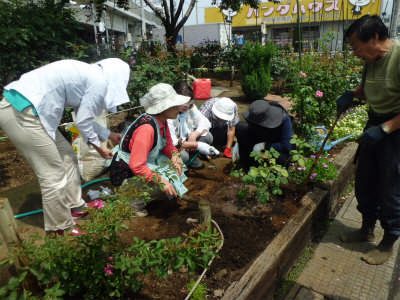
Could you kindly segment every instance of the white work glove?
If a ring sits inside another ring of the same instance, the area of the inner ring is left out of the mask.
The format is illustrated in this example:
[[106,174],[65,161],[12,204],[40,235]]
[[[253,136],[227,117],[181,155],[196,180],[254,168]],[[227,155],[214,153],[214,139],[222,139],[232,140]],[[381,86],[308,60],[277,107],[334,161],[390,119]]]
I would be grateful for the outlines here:
[[261,152],[261,151],[265,150],[265,144],[263,143],[257,143],[259,144],[255,144],[253,148],[253,151],[257,151]]
[[206,155],[211,155],[216,156],[220,155],[220,152],[214,147],[206,143],[202,142],[197,142],[198,146],[197,149],[201,154]]

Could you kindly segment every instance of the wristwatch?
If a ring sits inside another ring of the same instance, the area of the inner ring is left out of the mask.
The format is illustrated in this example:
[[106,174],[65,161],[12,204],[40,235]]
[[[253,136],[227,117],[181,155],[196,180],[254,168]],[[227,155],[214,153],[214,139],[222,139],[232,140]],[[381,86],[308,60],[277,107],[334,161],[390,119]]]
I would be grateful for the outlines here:
[[382,130],[387,134],[389,134],[391,132],[389,127],[386,123],[382,123],[381,126]]

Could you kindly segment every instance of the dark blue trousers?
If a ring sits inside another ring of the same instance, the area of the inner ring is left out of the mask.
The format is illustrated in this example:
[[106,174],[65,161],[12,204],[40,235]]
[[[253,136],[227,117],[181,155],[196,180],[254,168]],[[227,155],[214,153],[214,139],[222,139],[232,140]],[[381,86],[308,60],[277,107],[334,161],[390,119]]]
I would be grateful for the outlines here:
[[[360,144],[358,151],[355,184],[355,191],[358,202],[358,209],[364,217],[374,220],[379,220],[384,230],[391,234],[400,236],[400,129],[386,136],[373,145]],[[382,121],[375,118],[368,122],[367,127],[380,124]]]

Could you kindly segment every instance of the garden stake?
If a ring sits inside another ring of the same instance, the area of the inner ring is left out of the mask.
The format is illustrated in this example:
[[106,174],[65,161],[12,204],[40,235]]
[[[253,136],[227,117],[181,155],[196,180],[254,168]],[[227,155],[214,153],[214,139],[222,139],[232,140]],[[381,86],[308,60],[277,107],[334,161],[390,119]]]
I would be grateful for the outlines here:
[[307,185],[310,179],[310,177],[322,152],[327,141],[329,137],[336,125],[338,121],[341,114],[342,113],[338,113],[335,120],[333,124],[326,135],[320,148],[318,152],[307,176],[304,183],[302,188],[303,190],[303,195],[305,194],[307,189]]

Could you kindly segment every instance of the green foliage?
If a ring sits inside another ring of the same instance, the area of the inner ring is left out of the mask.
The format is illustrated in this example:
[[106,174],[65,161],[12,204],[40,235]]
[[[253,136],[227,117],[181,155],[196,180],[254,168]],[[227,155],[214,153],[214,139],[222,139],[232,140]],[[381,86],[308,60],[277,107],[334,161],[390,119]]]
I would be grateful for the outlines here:
[[356,134],[350,138],[349,137],[349,141],[353,140],[357,140],[361,135],[366,124],[368,117],[368,109],[367,105],[362,105],[351,109],[347,111],[345,115],[338,121],[330,137],[331,140],[338,140],[354,133]]
[[271,68],[271,60],[275,47],[271,43],[267,43],[264,47],[259,42],[255,43],[247,42],[241,54],[241,71],[242,79],[241,83],[243,91],[249,99],[263,99],[269,92],[271,84],[271,78],[270,74]]
[[[336,113],[336,98],[346,90],[357,86],[361,80],[361,61],[345,52],[332,55],[329,53],[303,53],[302,60],[302,70],[299,69],[299,65],[297,57],[293,54],[282,60],[282,65],[286,65],[290,73],[285,73],[281,70],[282,78],[285,78],[287,87],[291,90],[290,97],[293,104],[292,113],[297,115],[297,122],[295,128],[296,133],[304,137],[306,137],[311,134],[315,126],[320,125],[328,126],[330,120]],[[276,72],[280,72],[277,68]]]
[[[200,282],[192,294],[190,299],[195,300],[206,300],[207,288],[205,284]],[[186,286],[186,290],[190,292],[193,288],[196,282],[197,281],[191,280]]]
[[233,44],[223,49],[225,50],[221,53],[222,65],[223,66],[229,69],[233,66],[235,70],[239,70],[241,65],[241,58],[244,47],[240,45],[234,44]]
[[189,69],[189,61],[190,53],[183,51],[168,52],[164,49],[160,47],[156,47],[150,51],[142,51],[138,52],[135,58],[136,60],[136,65],[131,67],[132,71],[130,81],[127,89],[131,100],[131,105],[135,106],[139,105],[139,100],[144,94],[148,92],[149,88],[158,83],[168,83],[172,85],[177,81],[184,80]]
[[50,0],[45,0],[37,2],[29,1],[10,0],[6,2],[0,2],[0,37],[0,85],[4,85],[8,82],[17,78],[23,73],[33,69],[45,63],[66,57],[72,58],[75,54],[79,58],[85,57],[84,50],[80,44],[84,43],[78,38],[78,32],[80,25],[74,18],[70,10],[63,8],[64,3]]
[[262,204],[266,204],[271,199],[271,195],[283,195],[283,192],[281,188],[281,183],[286,184],[288,181],[288,171],[282,166],[276,163],[276,159],[280,156],[279,152],[272,148],[268,151],[262,152],[254,151],[249,155],[254,158],[258,165],[257,167],[251,167],[247,174],[243,174],[242,170],[232,172],[232,176],[237,178],[241,177],[241,180],[246,183],[252,183],[256,185],[257,189],[257,198]]
[[206,68],[211,70],[215,67],[220,65],[221,56],[223,52],[222,46],[215,42],[209,41],[195,47],[191,57],[190,64],[191,62],[191,68]]
[[[147,184],[145,178],[138,176],[133,176],[123,185],[118,188],[115,193],[122,202],[128,202],[134,200],[143,200],[144,203],[148,203],[151,199],[151,195],[154,187],[155,186]],[[132,198],[135,197],[135,199]]]
[[[296,145],[295,150],[291,150],[291,163],[289,167],[289,180],[297,184],[301,184],[305,181],[307,176],[310,172],[315,160],[316,156],[310,153],[315,147],[300,139],[294,136],[291,141],[292,144]],[[325,153],[320,156],[315,166],[312,174],[310,174],[310,182],[325,182],[331,179],[337,178],[337,168],[329,154]]]
[[133,214],[130,204],[132,198],[137,198],[132,194],[129,198],[125,189],[121,194],[125,197],[113,197],[101,208],[89,208],[91,220],[81,225],[77,225],[82,235],[72,236],[58,236],[41,240],[37,237],[24,241],[22,247],[15,249],[14,258],[23,257],[27,262],[23,268],[24,272],[18,277],[12,278],[8,285],[0,289],[1,299],[36,299],[30,296],[33,291],[24,290],[23,283],[28,275],[34,278],[38,287],[46,295],[45,299],[59,299],[63,296],[75,298],[79,296],[85,299],[125,299],[134,292],[138,291],[143,285],[142,279],[144,275],[153,271],[161,278],[167,277],[170,270],[178,271],[183,265],[193,272],[198,268],[207,266],[209,260],[216,254],[216,250],[220,242],[219,232],[209,226],[205,227],[197,226],[187,234],[180,237],[159,240],[145,241],[134,237],[134,242],[128,245],[120,238],[127,228],[122,222],[130,218]]

